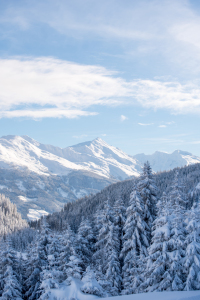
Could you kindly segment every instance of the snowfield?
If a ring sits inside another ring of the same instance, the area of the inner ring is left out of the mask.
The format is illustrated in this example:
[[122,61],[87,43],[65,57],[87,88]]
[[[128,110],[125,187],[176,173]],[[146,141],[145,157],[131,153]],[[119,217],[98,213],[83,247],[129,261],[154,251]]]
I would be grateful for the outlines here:
[[147,293],[130,295],[113,297],[106,298],[102,298],[102,300],[104,299],[111,300],[199,300],[200,298],[200,291],[188,291],[181,292],[183,291],[179,292],[159,292]]
[[113,297],[101,298],[94,295],[92,295],[86,294],[81,291],[81,287],[83,286],[83,282],[77,279],[74,279],[68,287],[65,283],[61,284],[59,288],[57,289],[51,289],[50,292],[50,296],[49,300],[91,300],[95,299],[110,300],[199,300],[200,298],[200,291],[196,291],[162,292],[144,293],[140,294],[126,295]]

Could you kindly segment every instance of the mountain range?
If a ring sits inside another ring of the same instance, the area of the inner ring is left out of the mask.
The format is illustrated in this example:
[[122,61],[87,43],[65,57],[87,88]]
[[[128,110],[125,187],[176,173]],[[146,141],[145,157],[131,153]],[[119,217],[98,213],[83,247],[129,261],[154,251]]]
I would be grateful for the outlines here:
[[50,213],[60,210],[63,206],[66,203],[99,191],[108,185],[115,182],[127,179],[133,176],[139,176],[143,163],[148,160],[150,163],[154,172],[162,171],[196,163],[200,163],[200,157],[195,156],[190,153],[178,150],[170,154],[158,151],[151,155],[139,154],[132,156],[125,153],[121,150],[108,144],[100,138],[65,148],[61,148],[50,145],[42,144],[27,136],[5,136],[0,139],[0,191],[11,199],[17,206],[23,217],[32,220],[37,218],[44,214]]

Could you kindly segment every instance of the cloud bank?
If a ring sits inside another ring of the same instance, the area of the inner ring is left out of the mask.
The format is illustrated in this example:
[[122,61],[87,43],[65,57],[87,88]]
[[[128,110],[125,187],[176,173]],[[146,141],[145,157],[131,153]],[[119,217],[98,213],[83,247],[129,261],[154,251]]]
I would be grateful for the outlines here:
[[[183,113],[200,113],[200,89],[198,85],[193,83],[182,84],[179,82],[137,79],[133,81],[127,81],[119,76],[115,73],[101,66],[83,65],[57,59],[48,57],[48,58],[40,57],[42,58],[10,59],[0,59],[0,117],[10,118],[15,117],[42,118],[48,117],[57,118],[75,118],[81,116],[86,116],[98,114],[97,106],[101,105],[105,106],[124,105],[128,106],[135,105],[151,109],[166,109],[176,114]],[[120,120],[124,121],[126,117],[122,116]]]

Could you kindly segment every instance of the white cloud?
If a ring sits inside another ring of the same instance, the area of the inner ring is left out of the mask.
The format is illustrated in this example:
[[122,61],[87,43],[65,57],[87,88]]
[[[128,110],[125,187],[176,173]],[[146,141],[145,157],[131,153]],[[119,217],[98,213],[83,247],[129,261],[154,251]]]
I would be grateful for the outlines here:
[[107,134],[101,134],[101,136],[107,136]]
[[168,126],[164,125],[159,125],[158,127],[162,128],[166,128]]
[[[33,58],[21,59],[0,59],[0,117],[27,117],[36,119],[45,117],[70,118],[93,115],[98,113],[94,111],[90,111],[91,106],[95,109],[95,105],[105,105],[109,106],[118,105],[140,105],[146,109],[165,109],[169,110],[173,113],[200,113],[200,89],[198,84],[191,83],[183,84],[176,82],[167,82],[151,80],[143,80],[139,79],[129,82],[120,77],[116,77],[116,73],[100,66],[82,65],[52,58]],[[120,121],[124,121],[128,118],[121,114]],[[139,125],[145,126],[153,124],[147,124],[139,123]]]
[[122,122],[128,119],[126,116],[122,115],[120,117],[120,121]]
[[49,117],[66,117],[71,118],[83,115],[93,115],[97,113],[84,110],[93,105],[115,105],[123,102],[122,97],[129,97],[131,90],[127,83],[120,78],[116,78],[113,72],[109,71],[103,67],[86,65],[81,65],[51,58],[42,58],[32,59],[28,58],[23,60],[17,59],[0,59],[0,117],[19,117],[23,116],[36,118]]
[[167,82],[148,80],[137,80],[132,83],[132,88],[134,92],[134,97],[142,106],[146,108],[163,109],[167,109],[174,113],[200,113],[200,89],[198,85],[193,83],[182,84],[178,82]]
[[143,126],[149,126],[155,124],[153,123],[138,123],[138,125]]
[[[12,28],[9,26],[5,36],[13,38],[13,31],[15,31],[17,26],[22,30],[33,28],[36,23],[38,29],[43,23],[59,33],[77,39],[94,39],[99,38],[108,40],[118,40],[119,44],[125,49],[124,54],[131,56],[148,52],[154,55],[161,54],[169,62],[170,60],[173,68],[177,61],[182,68],[187,64],[194,64],[196,60],[200,61],[200,56],[198,51],[194,53],[190,47],[199,48],[200,44],[199,34],[200,22],[199,14],[192,7],[189,0],[177,0],[171,1],[167,0],[157,1],[141,0],[143,1],[127,1],[125,6],[122,1],[115,2],[114,0],[107,1],[105,0],[99,1],[87,0],[89,1],[74,0],[73,3],[65,0],[45,0],[41,1],[23,1],[23,4],[19,6],[17,2],[3,7],[0,13],[0,22],[4,24],[12,25]],[[4,34],[5,29],[4,27],[1,34]],[[123,44],[126,43],[126,48]]]

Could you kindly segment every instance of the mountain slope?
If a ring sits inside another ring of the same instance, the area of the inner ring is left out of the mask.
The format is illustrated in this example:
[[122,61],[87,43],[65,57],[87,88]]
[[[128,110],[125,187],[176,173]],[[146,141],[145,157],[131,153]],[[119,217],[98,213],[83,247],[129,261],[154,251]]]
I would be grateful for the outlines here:
[[176,151],[171,154],[157,152],[152,155],[139,154],[133,157],[110,145],[98,138],[90,142],[83,143],[62,149],[54,146],[41,144],[27,136],[5,136],[0,139],[0,192],[6,195],[10,200],[16,204],[19,211],[23,217],[31,219],[38,218],[43,214],[51,213],[62,209],[63,205],[67,203],[88,195],[97,193],[110,184],[134,176],[139,176],[144,161],[149,160],[152,166],[153,171],[168,170],[176,167],[200,162],[200,158],[196,157],[189,153],[180,151]]
[[[102,139],[98,138],[92,141],[78,144],[73,146],[62,149],[54,146],[41,144],[26,136],[23,136],[23,139],[46,153],[46,152],[50,153],[55,156],[65,160],[74,164],[74,168],[87,171],[93,172],[101,176],[122,180],[130,176],[138,176],[141,169],[141,164],[134,158],[128,155],[119,149],[109,145],[104,141]],[[57,174],[60,172],[57,170]]]
[[186,166],[197,163],[200,163],[200,157],[195,156],[191,153],[179,150],[177,150],[170,154],[162,152],[156,151],[154,154],[150,155],[145,155],[144,153],[140,154],[134,155],[135,160],[136,159],[142,164],[148,160],[149,161],[154,172],[165,171],[171,170],[177,167],[181,167]]

